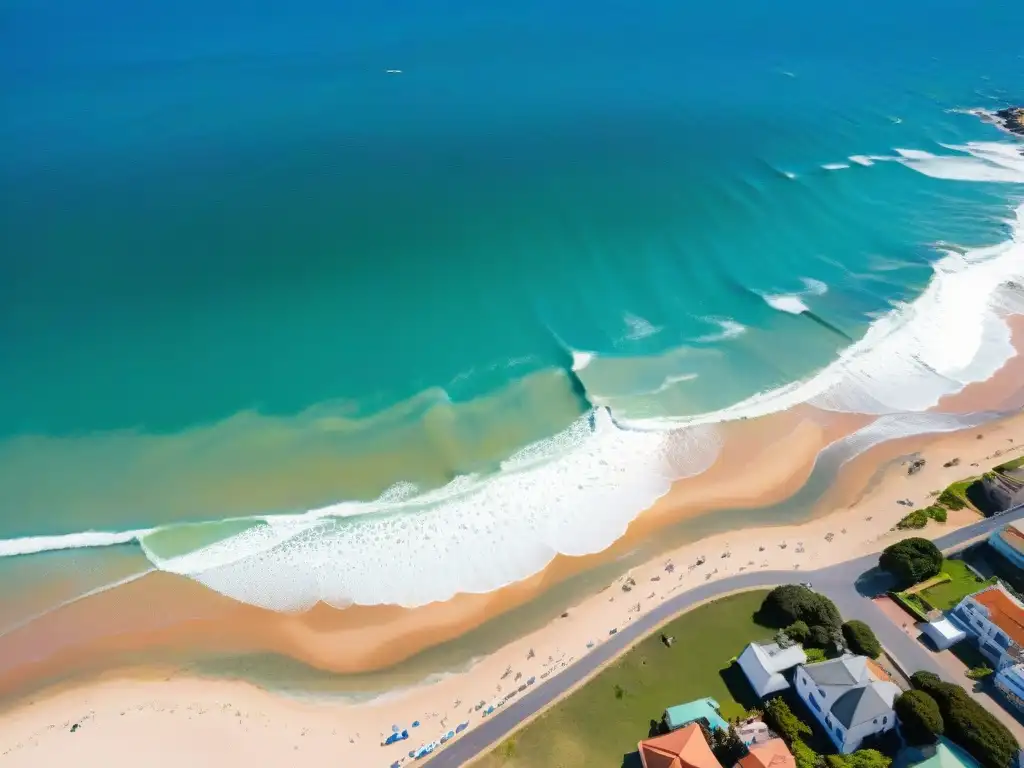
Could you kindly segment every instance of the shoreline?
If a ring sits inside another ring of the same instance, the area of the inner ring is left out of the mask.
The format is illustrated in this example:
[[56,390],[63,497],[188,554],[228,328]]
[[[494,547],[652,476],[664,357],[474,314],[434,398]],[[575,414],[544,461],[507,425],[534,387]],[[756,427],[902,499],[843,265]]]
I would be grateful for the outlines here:
[[[110,672],[90,681],[71,681],[36,692],[8,708],[0,725],[0,744],[11,745],[1,757],[15,765],[37,764],[74,744],[78,762],[88,765],[110,764],[110,744],[130,742],[133,761],[141,754],[154,757],[149,764],[175,764],[184,759],[210,766],[223,738],[231,740],[231,750],[260,764],[275,764],[298,751],[309,765],[334,764],[342,754],[354,765],[388,765],[408,754],[402,744],[384,748],[378,745],[394,723],[407,727],[415,718],[423,724],[414,735],[427,743],[466,720],[472,726],[482,721],[474,702],[495,701],[530,677],[552,675],[586,652],[588,641],[597,647],[612,629],[618,629],[680,590],[750,569],[795,570],[821,566],[881,548],[891,540],[916,533],[889,530],[908,510],[892,502],[906,496],[922,498],[964,475],[971,463],[998,462],[1015,448],[1024,448],[1024,413],[981,428],[932,437],[920,452],[929,462],[923,471],[908,477],[904,466],[891,465],[882,479],[851,504],[799,525],[758,527],[722,533],[686,545],[635,568],[567,610],[568,615],[522,637],[473,664],[468,670],[443,676],[440,680],[358,703],[310,702],[273,693],[246,682],[191,677],[169,668],[146,667]],[[944,534],[978,518],[972,511],[951,513],[947,525],[932,524],[922,532],[929,537]],[[962,460],[959,467],[941,467],[953,455]],[[626,577],[637,585],[627,593],[621,589]],[[701,556],[707,558],[704,566],[689,567]],[[250,742],[260,746],[247,757]],[[669,561],[677,566],[670,574],[665,567]],[[408,748],[420,746],[410,738]],[[72,737],[69,728],[80,723]]]

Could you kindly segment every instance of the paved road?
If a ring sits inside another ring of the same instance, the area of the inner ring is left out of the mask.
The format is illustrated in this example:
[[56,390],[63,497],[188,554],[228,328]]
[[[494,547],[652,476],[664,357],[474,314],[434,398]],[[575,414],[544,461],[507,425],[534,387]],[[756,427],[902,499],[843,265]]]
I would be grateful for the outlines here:
[[[483,723],[465,734],[424,764],[427,768],[456,768],[465,764],[512,731],[525,719],[556,700],[606,662],[622,653],[639,639],[694,605],[735,590],[774,586],[795,580],[807,581],[834,601],[845,619],[857,618],[871,624],[884,647],[910,672],[923,669],[944,675],[943,669],[925,648],[902,632],[868,598],[886,588],[887,578],[875,570],[877,553],[814,571],[765,571],[745,573],[701,585],[667,600],[559,673],[532,688],[497,711]],[[1024,507],[1000,516],[983,520],[936,539],[936,545],[945,550],[959,546],[1012,520],[1024,517]]]

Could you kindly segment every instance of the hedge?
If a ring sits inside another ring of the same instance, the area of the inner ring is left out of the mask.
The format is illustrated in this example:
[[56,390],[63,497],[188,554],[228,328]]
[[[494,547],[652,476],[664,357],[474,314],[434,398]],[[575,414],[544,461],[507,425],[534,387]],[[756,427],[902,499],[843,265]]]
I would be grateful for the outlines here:
[[880,655],[882,650],[881,646],[870,626],[861,620],[851,620],[842,625],[843,636],[849,648],[856,653],[874,659]]
[[935,699],[923,690],[910,690],[898,696],[893,705],[900,724],[900,731],[907,743],[913,746],[932,744],[944,731],[944,724],[939,707]]
[[916,537],[912,537],[896,543],[883,550],[879,560],[880,567],[894,576],[905,587],[915,584],[936,575],[940,572],[943,559],[942,554],[931,540]]
[[772,590],[766,597],[758,614],[758,619],[772,626],[780,628],[789,626],[798,621],[803,621],[808,627],[823,626],[830,630],[838,630],[842,622],[840,612],[831,600],[821,594],[800,585],[783,585]]
[[945,735],[964,749],[987,768],[1009,768],[1014,764],[1020,747],[1017,741],[1007,728],[965,691],[961,686],[942,681],[938,676],[927,672],[918,672],[911,676],[911,681],[915,688],[928,694],[936,701],[944,723]]

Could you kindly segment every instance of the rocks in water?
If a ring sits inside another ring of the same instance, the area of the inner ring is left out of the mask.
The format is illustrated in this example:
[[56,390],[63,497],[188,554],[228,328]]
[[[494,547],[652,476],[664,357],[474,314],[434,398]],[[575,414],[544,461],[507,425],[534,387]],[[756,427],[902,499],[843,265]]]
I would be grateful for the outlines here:
[[1011,107],[994,112],[995,116],[998,120],[1001,127],[1008,131],[1017,135],[1024,136],[1024,107]]

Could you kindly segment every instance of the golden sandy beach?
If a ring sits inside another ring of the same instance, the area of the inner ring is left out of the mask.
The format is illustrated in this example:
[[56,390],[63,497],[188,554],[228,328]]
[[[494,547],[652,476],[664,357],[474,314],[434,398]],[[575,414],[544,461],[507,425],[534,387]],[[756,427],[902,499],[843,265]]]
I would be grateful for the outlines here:
[[[750,569],[809,570],[878,550],[899,535],[889,530],[908,510],[894,501],[908,498],[923,506],[931,493],[968,474],[975,474],[1024,449],[1024,415],[1015,415],[973,430],[889,441],[847,462],[806,523],[756,526],[721,533],[660,553],[569,605],[564,615],[439,680],[404,688],[363,703],[289,698],[241,681],[204,679],[187,675],[173,664],[152,664],[162,650],[169,661],[186,649],[225,653],[274,652],[322,670],[349,673],[386,668],[427,648],[442,645],[535,599],[572,576],[621,561],[668,527],[724,509],[745,507],[756,522],[757,509],[789,498],[805,484],[823,447],[871,422],[870,417],[825,413],[804,406],[768,417],[725,425],[724,448],[712,469],[677,484],[603,553],[580,558],[558,557],[541,574],[488,595],[460,595],[450,601],[410,610],[389,606],[336,610],[321,605],[304,614],[282,615],[237,603],[173,575],[157,573],[71,604],[0,637],[0,692],[8,699],[0,725],[0,765],[27,766],[58,764],[73,753],[76,765],[223,765],[227,754],[233,763],[270,766],[301,758],[303,766],[386,766],[463,722],[480,723],[479,702],[491,703],[528,678],[552,675],[667,597],[700,583]],[[1018,409],[1024,357],[1016,356],[992,379],[944,400],[936,410],[964,413],[985,409]],[[394,724],[405,725],[420,720],[411,740],[385,748],[379,745]],[[940,535],[977,518],[972,512],[953,513],[945,525],[930,524],[924,535]],[[909,478],[897,458],[916,452],[928,460],[925,469]],[[629,576],[638,584],[628,595],[614,586]],[[1014,317],[1014,341],[1021,341],[1024,324]],[[953,456],[961,459],[958,467],[941,466]],[[691,567],[703,555],[704,566]]]

